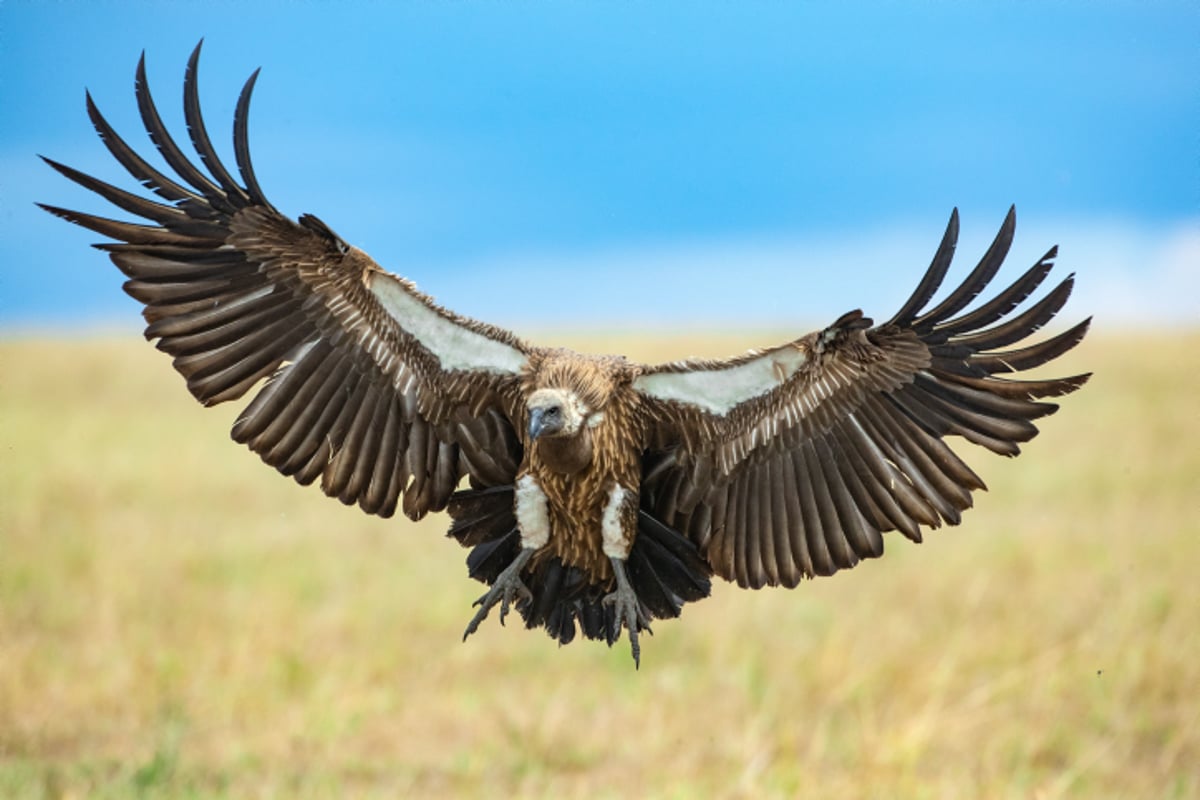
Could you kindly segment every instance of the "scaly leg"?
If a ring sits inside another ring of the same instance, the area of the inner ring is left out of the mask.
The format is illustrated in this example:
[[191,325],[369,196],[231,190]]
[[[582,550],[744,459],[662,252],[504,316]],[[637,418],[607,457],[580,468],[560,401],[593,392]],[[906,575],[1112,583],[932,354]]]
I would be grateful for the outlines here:
[[481,606],[468,625],[463,636],[464,641],[477,630],[493,606],[500,602],[500,623],[503,625],[511,603],[520,597],[532,601],[532,594],[519,575],[537,548],[524,548],[510,565],[501,572],[487,593],[480,597],[473,605]]
[[501,602],[500,621],[502,625],[511,603],[520,598],[532,601],[532,594],[520,577],[521,572],[534,553],[546,545],[550,535],[549,511],[546,497],[532,474],[525,474],[515,483],[515,504],[514,511],[520,532],[522,549],[514,561],[499,574],[488,592],[478,599],[474,605],[481,606],[465,630],[463,639],[474,633],[496,603]]
[[648,633],[653,634],[649,624],[651,618],[644,610],[640,601],[630,585],[626,572],[624,559],[609,556],[615,574],[617,586],[616,590],[603,598],[604,605],[613,605],[616,616],[616,634],[619,634],[622,623],[627,629],[636,668],[640,666],[640,647],[638,639],[639,630],[644,630]]

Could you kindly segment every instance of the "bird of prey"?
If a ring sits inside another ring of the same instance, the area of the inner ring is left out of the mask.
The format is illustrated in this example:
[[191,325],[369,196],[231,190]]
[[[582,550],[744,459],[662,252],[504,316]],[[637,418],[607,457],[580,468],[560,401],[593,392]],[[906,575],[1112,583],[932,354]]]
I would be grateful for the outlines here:
[[956,524],[984,482],[944,441],[951,435],[1009,457],[1038,433],[1033,421],[1058,409],[1044,399],[1076,391],[1089,375],[1053,379],[1008,377],[1052,361],[1084,338],[1090,319],[1034,344],[1025,340],[1057,314],[1073,289],[1071,275],[1019,314],[1016,310],[1051,272],[1055,248],[1006,287],[967,310],[995,276],[1012,242],[1015,215],[1011,209],[992,245],[962,283],[933,305],[955,249],[960,220],[955,210],[927,272],[899,311],[881,325],[853,310],[823,329],[783,344],[724,360],[691,360],[654,366],[529,344],[503,329],[457,315],[351,246],[314,215],[288,219],[267,200],[251,166],[246,118],[257,71],[246,82],[236,106],[232,135],[239,179],[218,159],[201,115],[197,89],[198,45],[188,61],[183,92],[187,132],[201,164],[194,163],[164,126],[147,85],[143,53],[136,74],[136,101],[147,132],[174,176],[157,170],[119,137],[87,95],[87,114],[113,157],[154,197],[129,192],[46,158],[48,165],[143,222],[121,221],[46,205],[45,210],[114,240],[97,245],[128,278],[123,289],[144,305],[145,336],[170,356],[194,397],[208,406],[254,394],[231,433],[278,471],[370,513],[390,518],[398,507],[412,520],[447,509],[451,536],[468,549],[468,574],[489,586],[463,636],[471,634],[497,604],[501,622],[510,608],[563,644],[581,635],[613,644],[626,629],[635,663],[640,662],[639,633],[709,594],[713,574],[744,587],[795,586],[803,579],[831,574],[883,553],[883,532],[894,530],[919,543],[923,529]]

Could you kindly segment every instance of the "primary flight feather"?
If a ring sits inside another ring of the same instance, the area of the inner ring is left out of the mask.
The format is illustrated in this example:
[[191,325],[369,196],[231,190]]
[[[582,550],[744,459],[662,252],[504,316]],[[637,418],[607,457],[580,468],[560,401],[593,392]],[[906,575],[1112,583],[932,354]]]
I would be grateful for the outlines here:
[[502,621],[510,606],[564,644],[581,634],[613,644],[626,628],[636,662],[640,635],[653,619],[679,616],[683,604],[708,596],[712,573],[743,586],[792,585],[881,555],[886,530],[920,542],[922,528],[957,523],[983,481],[943,440],[952,434],[1009,457],[1038,433],[1033,421],[1058,409],[1043,400],[1079,389],[1089,376],[1028,380],[1004,377],[1045,364],[1074,347],[1086,334],[1089,320],[1035,344],[1024,342],[1061,310],[1074,284],[1070,276],[1025,311],[1013,314],[1050,273],[1055,249],[996,295],[966,310],[995,277],[1013,240],[1013,210],[973,272],[941,302],[929,307],[950,265],[960,224],[955,211],[926,275],[901,310],[881,326],[854,310],[824,329],[782,345],[723,361],[688,361],[656,366],[529,345],[507,331],[451,313],[344,241],[314,215],[288,220],[266,200],[250,161],[246,120],[256,71],[240,94],[233,126],[238,178],[217,158],[201,116],[197,88],[198,45],[189,61],[183,87],[187,133],[205,171],[189,160],[160,119],[139,61],[135,93],[145,128],[174,176],[151,167],[113,131],[88,95],[87,112],[109,151],[156,199],[133,194],[46,158],[51,167],[149,224],[124,222],[50,206],[46,210],[116,241],[98,245],[128,277],[124,290],[145,305],[146,337],[170,355],[192,394],[206,406],[256,393],[231,432],[278,471],[370,513],[391,517],[399,506],[410,519],[448,509],[452,536],[469,549],[468,573],[489,586],[463,638],[499,603]]

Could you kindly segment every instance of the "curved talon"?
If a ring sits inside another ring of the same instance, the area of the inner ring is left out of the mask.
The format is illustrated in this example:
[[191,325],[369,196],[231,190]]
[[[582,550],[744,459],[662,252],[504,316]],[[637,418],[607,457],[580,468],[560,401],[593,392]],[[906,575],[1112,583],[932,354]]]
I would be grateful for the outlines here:
[[499,618],[502,626],[508,613],[510,605],[514,603],[514,599],[521,599],[532,600],[532,594],[521,579],[517,577],[503,584],[499,581],[486,593],[473,603],[473,607],[480,606],[479,610],[474,616],[468,625],[463,636],[464,641],[475,632],[498,601],[501,605]]
[[515,607],[515,600],[523,599],[531,602],[533,597],[532,593],[521,579],[520,573],[532,554],[533,549],[527,549],[522,551],[514,561],[500,573],[490,589],[473,603],[471,607],[480,606],[479,610],[470,621],[463,635],[463,642],[476,631],[496,603],[500,602],[500,622],[502,626],[512,603]]
[[635,668],[640,668],[640,656],[639,631],[644,630],[653,636],[650,624],[650,617],[644,610],[640,601],[630,585],[624,569],[624,563],[621,559],[611,558],[617,583],[617,589],[604,597],[602,603],[607,606],[614,606],[616,621],[616,635],[618,635],[623,624],[627,628],[633,657],[635,662]]

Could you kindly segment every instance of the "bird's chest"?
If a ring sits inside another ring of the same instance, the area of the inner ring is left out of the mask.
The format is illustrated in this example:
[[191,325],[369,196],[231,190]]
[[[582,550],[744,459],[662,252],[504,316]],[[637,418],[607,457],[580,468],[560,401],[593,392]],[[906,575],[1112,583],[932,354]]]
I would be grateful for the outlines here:
[[542,472],[570,476],[578,475],[588,469],[592,464],[593,447],[590,432],[586,431],[577,437],[550,439],[543,439],[532,443],[532,460]]
[[560,558],[565,565],[577,567],[594,579],[606,578],[610,573],[610,565],[603,551],[605,499],[608,493],[603,488],[605,484],[614,482],[612,477],[603,475],[592,467],[572,474],[548,473],[540,482],[546,501],[550,530],[546,551]]
[[611,575],[611,566],[604,550],[605,541],[617,537],[631,545],[635,530],[626,513],[615,515],[612,507],[615,490],[635,499],[640,476],[640,469],[636,451],[596,447],[591,460],[580,469],[569,472],[553,470],[535,456],[531,468],[545,497],[550,529],[547,551],[559,557],[566,565],[578,567],[594,579],[604,579]]

